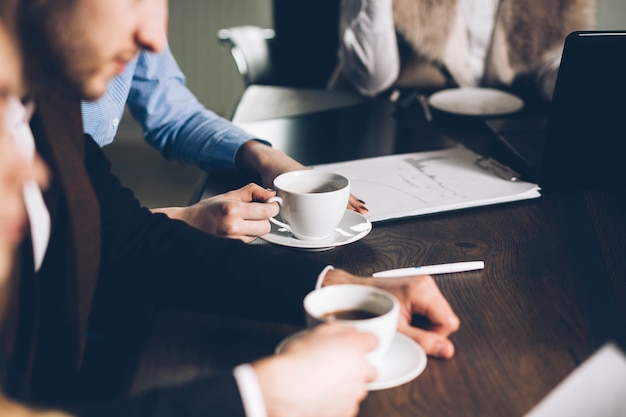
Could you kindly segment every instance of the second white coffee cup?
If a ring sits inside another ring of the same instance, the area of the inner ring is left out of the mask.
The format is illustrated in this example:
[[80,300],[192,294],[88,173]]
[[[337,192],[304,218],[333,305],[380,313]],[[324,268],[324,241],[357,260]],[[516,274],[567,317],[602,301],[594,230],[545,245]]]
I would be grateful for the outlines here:
[[396,334],[400,311],[400,304],[396,297],[387,291],[366,285],[345,284],[328,286],[311,292],[304,297],[304,306],[308,327],[312,327],[325,322],[336,321],[364,332],[373,333],[378,339],[378,346],[368,354],[368,358],[372,364],[378,367],[382,366],[382,361]]
[[278,202],[280,206],[280,212],[284,222],[270,217],[271,222],[290,231],[292,235],[301,240],[322,240],[331,237],[345,214],[350,194],[350,181],[345,177],[338,174],[315,170],[301,170],[284,173],[274,179],[274,187],[278,195],[271,198],[267,202]]

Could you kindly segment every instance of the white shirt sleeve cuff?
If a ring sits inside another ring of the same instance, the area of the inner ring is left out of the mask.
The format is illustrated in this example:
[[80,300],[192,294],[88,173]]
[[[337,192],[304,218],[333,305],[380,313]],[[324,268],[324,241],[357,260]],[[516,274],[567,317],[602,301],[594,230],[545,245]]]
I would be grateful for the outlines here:
[[259,383],[253,368],[250,364],[243,364],[236,367],[233,371],[233,373],[239,389],[246,417],[267,417],[264,401]]
[[316,283],[315,288],[316,290],[321,288],[322,286],[323,281],[328,271],[332,270],[335,268],[333,266],[329,265],[325,267],[319,275]]

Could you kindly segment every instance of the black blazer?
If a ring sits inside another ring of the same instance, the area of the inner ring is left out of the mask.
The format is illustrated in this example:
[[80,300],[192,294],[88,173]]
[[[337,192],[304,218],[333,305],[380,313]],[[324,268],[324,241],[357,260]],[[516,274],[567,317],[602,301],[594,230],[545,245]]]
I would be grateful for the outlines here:
[[[79,103],[48,91],[37,98],[37,111],[31,124],[39,151],[51,170],[53,182],[45,196],[52,218],[52,234],[44,262],[39,274],[32,273],[32,257],[27,244],[23,245],[19,294],[20,305],[11,309],[16,332],[9,336],[15,345],[14,366],[7,367],[19,374],[8,378],[9,393],[18,398],[64,407],[75,402],[85,343],[85,333],[95,292],[107,287],[126,291],[147,302],[159,306],[180,307],[302,324],[303,316],[302,299],[314,286],[318,275],[326,265],[306,256],[272,246],[244,244],[240,241],[215,237],[161,214],[153,214],[136,200],[131,191],[123,187],[110,170],[110,165],[99,147],[82,133]],[[152,416],[197,415],[244,415],[233,374],[226,373],[187,385],[154,391],[133,400],[126,399],[110,404],[84,404],[71,410],[80,415]]]

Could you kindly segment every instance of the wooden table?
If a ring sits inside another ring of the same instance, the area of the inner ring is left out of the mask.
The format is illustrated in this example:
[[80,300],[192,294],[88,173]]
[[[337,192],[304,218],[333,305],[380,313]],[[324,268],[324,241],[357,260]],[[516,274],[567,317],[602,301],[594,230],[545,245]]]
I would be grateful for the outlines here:
[[[429,359],[425,372],[412,382],[395,388],[372,392],[362,404],[360,416],[520,416],[526,413],[582,361],[607,340],[615,340],[623,349],[626,345],[626,191],[622,189],[572,190],[547,190],[537,199],[374,224],[370,234],[358,242],[328,251],[307,254],[356,274],[369,275],[374,271],[417,264],[428,264],[485,259],[486,268],[481,271],[435,276],[436,281],[462,321],[461,329],[452,337],[458,351],[452,360]],[[477,120],[425,122],[417,105],[400,110],[391,103],[373,101],[353,107],[256,123],[246,126],[306,164],[321,163],[445,146],[459,140],[480,153],[489,154],[522,171],[510,152]],[[271,354],[277,343],[298,327],[174,311],[162,311],[159,316],[135,377],[134,392],[174,381],[182,381]],[[209,177],[204,189],[206,195],[242,180],[225,181],[223,177]]]

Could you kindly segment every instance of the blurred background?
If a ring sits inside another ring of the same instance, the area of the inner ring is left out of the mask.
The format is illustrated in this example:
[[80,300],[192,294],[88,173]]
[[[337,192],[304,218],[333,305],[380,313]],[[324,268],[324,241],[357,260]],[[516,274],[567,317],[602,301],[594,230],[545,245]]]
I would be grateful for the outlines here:
[[[227,49],[220,45],[216,36],[218,29],[239,25],[254,25],[273,28],[272,0],[170,0],[169,5],[170,16],[168,36],[171,48],[182,70],[186,75],[188,87],[206,107],[223,116],[229,116],[244,90],[244,84]],[[143,141],[141,131],[128,113],[122,120],[116,141],[104,149],[113,164],[113,169],[125,185],[129,186],[144,205],[150,208],[156,207],[186,205],[201,174],[197,168],[166,161]],[[626,30],[626,0],[598,0],[598,29],[609,30]],[[294,15],[295,20],[307,17]]]

